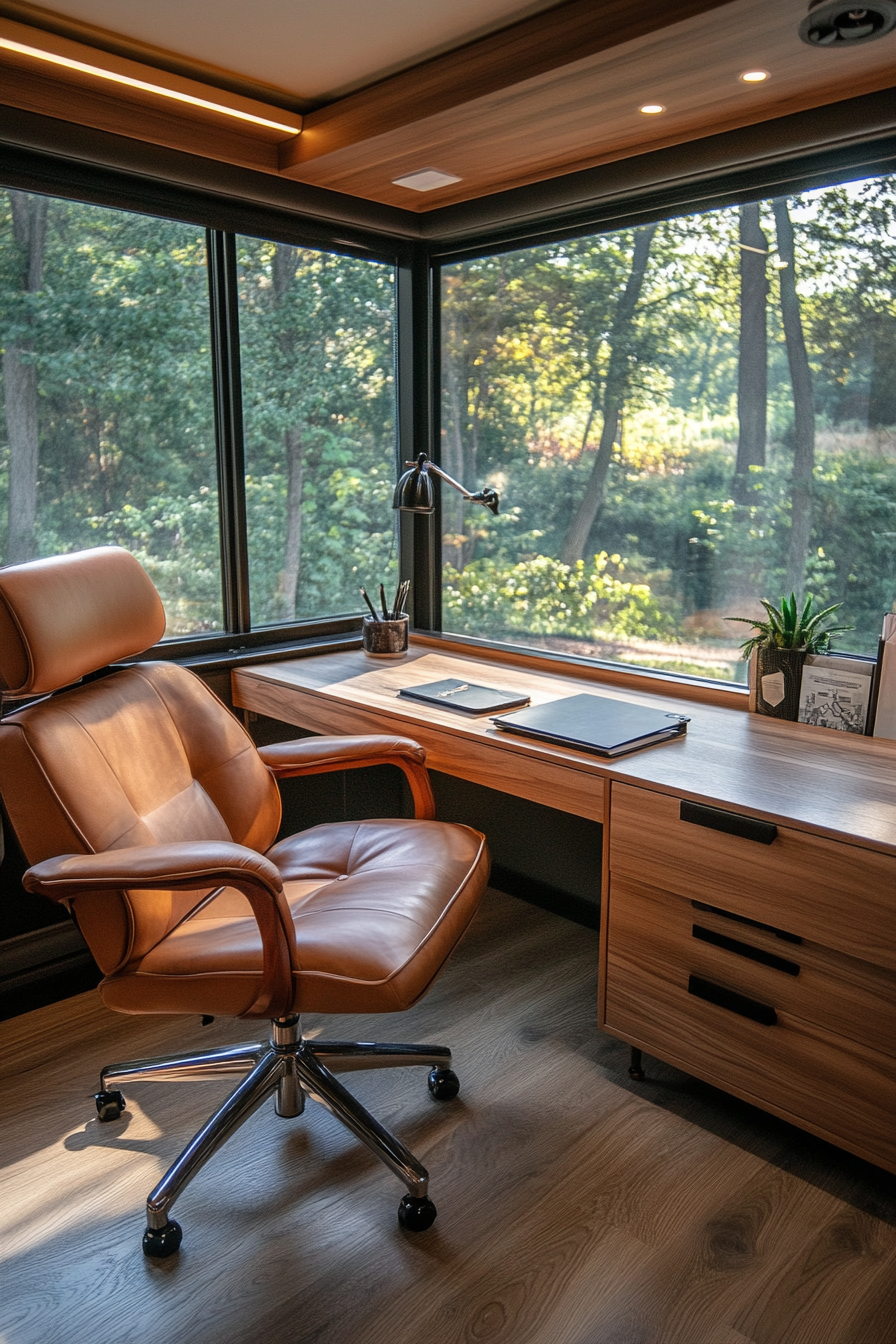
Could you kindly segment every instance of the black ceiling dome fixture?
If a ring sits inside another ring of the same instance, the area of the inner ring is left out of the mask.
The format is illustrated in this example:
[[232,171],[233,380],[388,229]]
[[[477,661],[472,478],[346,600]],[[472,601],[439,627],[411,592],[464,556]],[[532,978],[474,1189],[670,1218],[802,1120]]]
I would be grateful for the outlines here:
[[860,6],[839,0],[811,0],[809,12],[800,25],[799,35],[808,45],[846,48],[884,36],[896,27],[896,0],[874,0],[868,5]]

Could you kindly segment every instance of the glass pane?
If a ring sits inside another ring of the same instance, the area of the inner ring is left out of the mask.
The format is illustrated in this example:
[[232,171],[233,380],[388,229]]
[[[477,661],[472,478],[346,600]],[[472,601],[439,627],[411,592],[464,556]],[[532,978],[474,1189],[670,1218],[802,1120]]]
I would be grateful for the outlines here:
[[393,359],[394,275],[392,266],[251,238],[238,238],[241,339],[252,620],[254,626],[361,609],[360,585],[376,592],[380,581],[394,588],[396,570],[395,529],[391,500],[395,477],[395,420]]
[[205,232],[181,223],[0,189],[0,336],[3,346],[4,440],[0,449],[0,550],[6,563],[107,544],[121,544],[140,559],[159,588],[167,610],[169,636],[221,628],[222,608]]
[[444,629],[721,679],[746,680],[738,647],[750,630],[725,618],[762,616],[759,599],[809,592],[822,604],[843,603],[838,619],[854,628],[836,640],[839,649],[875,654],[883,616],[896,596],[896,177],[887,177],[452,265],[443,271],[443,462],[470,490],[489,482],[502,493],[497,520],[443,491]]

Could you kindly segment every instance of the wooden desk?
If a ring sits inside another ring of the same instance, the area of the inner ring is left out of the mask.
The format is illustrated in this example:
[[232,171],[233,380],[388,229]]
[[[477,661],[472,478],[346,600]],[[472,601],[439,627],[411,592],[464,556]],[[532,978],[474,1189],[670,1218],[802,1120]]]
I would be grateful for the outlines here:
[[[896,743],[858,738],[677,698],[598,684],[594,679],[433,652],[423,647],[399,662],[375,663],[357,651],[242,668],[233,673],[234,704],[319,733],[399,732],[422,742],[434,769],[600,822],[604,825],[599,1023],[606,1031],[896,1172]],[[490,722],[396,698],[399,688],[452,676],[530,694],[534,704],[583,691],[609,695],[691,715],[687,736],[612,761],[500,733]]]

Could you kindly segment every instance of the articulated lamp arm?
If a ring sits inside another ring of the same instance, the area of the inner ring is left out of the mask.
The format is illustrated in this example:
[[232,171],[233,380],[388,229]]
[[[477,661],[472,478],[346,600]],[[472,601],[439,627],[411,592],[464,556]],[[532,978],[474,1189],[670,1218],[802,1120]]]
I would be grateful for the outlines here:
[[393,499],[393,508],[408,512],[431,513],[435,506],[434,493],[431,475],[435,475],[455,489],[466,499],[483,505],[496,515],[499,511],[499,496],[491,486],[472,493],[438,466],[430,461],[425,453],[420,453],[415,462],[405,464],[407,468],[397,484]]

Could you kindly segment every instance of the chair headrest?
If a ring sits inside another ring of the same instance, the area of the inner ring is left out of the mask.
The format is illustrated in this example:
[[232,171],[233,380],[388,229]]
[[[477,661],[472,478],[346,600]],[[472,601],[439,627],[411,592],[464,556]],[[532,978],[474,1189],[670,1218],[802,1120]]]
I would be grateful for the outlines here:
[[15,694],[45,694],[68,685],[114,661],[137,654],[157,643],[165,631],[165,614],[160,597],[145,570],[129,552],[117,547],[103,547],[0,568],[0,688]]

